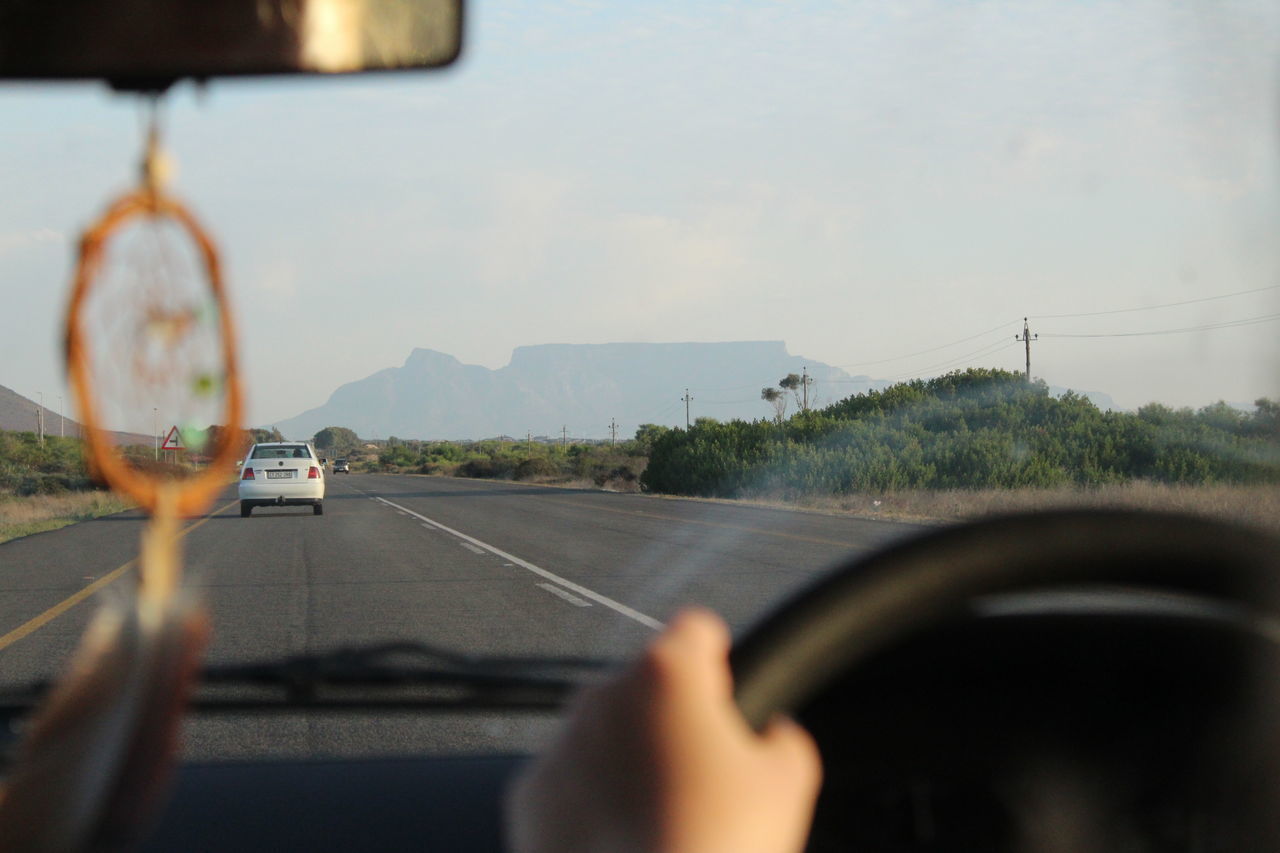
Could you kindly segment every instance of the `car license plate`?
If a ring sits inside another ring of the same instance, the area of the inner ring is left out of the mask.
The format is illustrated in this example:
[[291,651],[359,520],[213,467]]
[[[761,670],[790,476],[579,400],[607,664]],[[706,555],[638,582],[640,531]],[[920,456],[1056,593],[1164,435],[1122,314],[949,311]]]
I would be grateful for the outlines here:
[[284,479],[293,477],[294,471],[292,470],[267,470],[267,479]]

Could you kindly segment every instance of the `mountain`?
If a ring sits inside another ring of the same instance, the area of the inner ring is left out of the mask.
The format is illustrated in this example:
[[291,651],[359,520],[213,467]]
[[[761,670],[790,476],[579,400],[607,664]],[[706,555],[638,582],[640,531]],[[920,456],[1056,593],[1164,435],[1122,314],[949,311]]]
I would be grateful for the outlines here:
[[[0,386],[0,430],[38,432],[38,411],[42,408],[35,402],[4,386]],[[66,416],[64,423],[58,412],[43,406],[45,434],[51,436],[63,434],[69,437],[77,437],[81,435],[81,424]],[[153,436],[131,433],[113,433],[116,444],[135,444],[150,445],[153,441]]]
[[[0,385],[0,430],[38,432],[38,412],[41,407],[35,402],[6,387]],[[44,406],[44,427],[46,435],[58,435],[63,427],[59,413]],[[65,422],[66,436],[79,436],[80,425],[68,417]]]
[[815,380],[810,389],[810,405],[823,405],[872,388],[886,387],[887,382],[851,375],[838,368],[790,354],[782,341],[709,343],[620,343],[589,345],[551,344],[516,348],[509,364],[496,370],[462,363],[452,356],[428,349],[414,349],[401,367],[386,369],[336,389],[325,404],[273,425],[291,438],[307,438],[328,425],[352,427],[360,436],[435,439],[474,439],[504,435],[522,437],[528,434],[559,437],[564,427],[571,437],[608,438],[611,419],[618,421],[619,437],[630,437],[641,423],[684,425],[684,390],[690,390],[690,417],[759,419],[772,416],[773,409],[759,398],[761,389],[792,373],[806,371]]

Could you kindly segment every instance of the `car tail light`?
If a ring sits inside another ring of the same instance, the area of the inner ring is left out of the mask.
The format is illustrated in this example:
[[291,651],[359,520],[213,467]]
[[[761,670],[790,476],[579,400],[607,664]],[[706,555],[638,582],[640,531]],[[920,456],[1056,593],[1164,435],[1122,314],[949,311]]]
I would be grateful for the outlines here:
[[242,480],[255,480],[253,469],[250,467],[245,467],[242,476]]
[[308,473],[308,479],[318,479],[320,475],[318,467],[310,466]]

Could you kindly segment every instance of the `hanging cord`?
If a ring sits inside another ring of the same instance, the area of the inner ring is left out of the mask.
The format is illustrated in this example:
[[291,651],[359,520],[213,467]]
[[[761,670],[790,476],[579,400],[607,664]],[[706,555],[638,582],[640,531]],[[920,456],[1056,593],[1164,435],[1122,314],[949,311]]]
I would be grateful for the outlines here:
[[162,194],[173,175],[175,168],[172,158],[166,153],[161,143],[160,93],[152,93],[147,98],[145,106],[145,139],[143,155],[140,167],[140,178],[143,191],[152,196]]

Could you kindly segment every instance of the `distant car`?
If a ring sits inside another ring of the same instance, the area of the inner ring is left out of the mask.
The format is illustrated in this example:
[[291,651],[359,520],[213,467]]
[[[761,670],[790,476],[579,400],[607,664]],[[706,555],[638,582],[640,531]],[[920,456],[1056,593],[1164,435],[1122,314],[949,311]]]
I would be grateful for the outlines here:
[[333,473],[350,473],[348,461],[347,459],[339,459],[334,462],[333,469]]
[[256,506],[310,505],[315,515],[322,515],[325,484],[323,469],[312,447],[302,442],[271,442],[254,444],[244,462],[239,483],[240,517],[248,517]]

